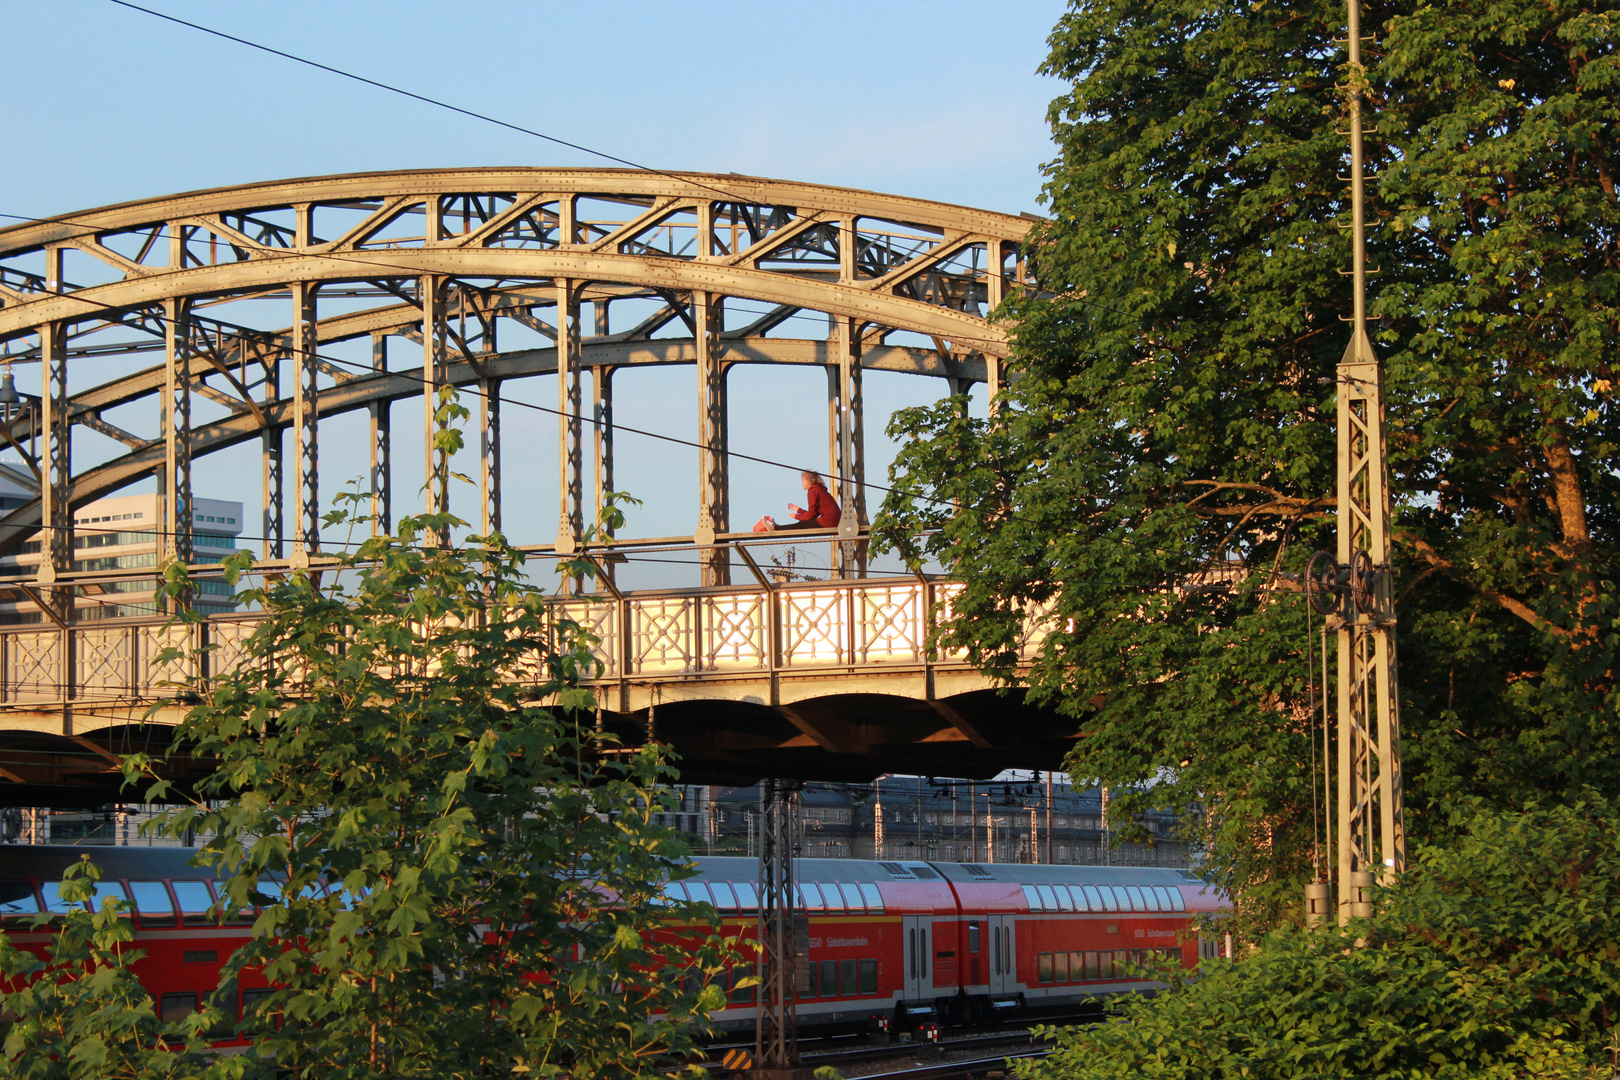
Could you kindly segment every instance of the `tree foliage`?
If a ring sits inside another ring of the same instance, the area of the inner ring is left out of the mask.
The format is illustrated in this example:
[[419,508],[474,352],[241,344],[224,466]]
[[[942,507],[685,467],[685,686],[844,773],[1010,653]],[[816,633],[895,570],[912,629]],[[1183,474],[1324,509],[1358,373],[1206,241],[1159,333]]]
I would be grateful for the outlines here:
[[1341,928],[1278,931],[1239,961],[1206,961],[1199,977],[1153,999],[1134,999],[1110,1022],[1057,1032],[1059,1049],[1047,1060],[1014,1066],[1017,1080],[1200,1080],[1243,1076],[1259,1080],[1310,1078],[1501,1080],[1607,1077],[1616,1065],[1620,1020],[1620,850],[1612,840],[1620,824],[1620,805],[1595,798],[1533,811],[1458,816],[1463,834],[1452,847],[1426,847],[1402,881],[1382,895],[1376,917]]
[[100,870],[86,857],[64,872],[58,896],[73,907],[63,915],[35,917],[32,928],[54,931],[43,958],[20,948],[0,933],[0,972],[3,976],[4,1045],[0,1058],[0,1075],[10,1080],[172,1080],[200,1076],[207,1064],[193,1049],[205,1044],[205,1018],[198,1013],[178,1023],[161,1023],[150,998],[131,969],[144,955],[131,947],[133,936],[125,900],[108,896],[92,909]]
[[[274,988],[245,1025],[256,1049],[239,1059],[247,1077],[340,1077],[629,1076],[678,1070],[720,994],[710,977],[736,957],[716,933],[712,910],[682,911],[664,906],[662,882],[689,874],[686,849],[653,816],[670,808],[666,761],[656,749],[616,753],[590,724],[594,702],[579,680],[593,666],[588,633],[552,611],[522,573],[523,557],[500,537],[474,538],[466,550],[418,542],[459,524],[443,515],[407,520],[398,535],[361,543],[322,584],[306,571],[240,593],[263,617],[179,725],[174,745],[216,766],[197,791],[200,801],[168,813],[165,830],[213,835],[197,856],[225,881],[231,905],[261,908],[249,940],[226,964],[223,1008],[234,1007],[233,987],[262,979]],[[667,923],[672,914],[695,919],[699,929],[678,940]],[[134,759],[130,773],[154,772],[156,762]],[[154,783],[153,800],[173,795],[165,782]]]
[[[1077,0],[1055,29],[1044,71],[1071,84],[1049,113],[1061,155],[1047,169],[1051,220],[1035,228],[1026,255],[1040,289],[1005,304],[1016,375],[988,420],[969,418],[959,401],[897,414],[889,431],[903,443],[877,532],[915,559],[937,556],[967,582],[944,638],[1038,699],[1082,720],[1083,736],[1070,762],[1078,779],[1136,790],[1114,804],[1127,817],[1149,799],[1188,809],[1207,802],[1203,836],[1213,864],[1263,922],[1278,917],[1310,865],[1313,814],[1306,614],[1292,582],[1313,549],[1334,547],[1334,371],[1348,338],[1348,199],[1345,83],[1358,79],[1369,89],[1370,143],[1374,339],[1384,361],[1395,519],[1400,666],[1409,820],[1417,831],[1446,828],[1435,808],[1475,795],[1505,806],[1593,787],[1620,792],[1615,565],[1620,521],[1614,367],[1620,316],[1620,215],[1614,184],[1618,28],[1611,7],[1577,0],[1364,4],[1365,70],[1348,71],[1340,48],[1346,9],[1325,0]],[[1029,609],[1050,613],[1053,628],[1031,673],[1013,670],[1020,622]]]

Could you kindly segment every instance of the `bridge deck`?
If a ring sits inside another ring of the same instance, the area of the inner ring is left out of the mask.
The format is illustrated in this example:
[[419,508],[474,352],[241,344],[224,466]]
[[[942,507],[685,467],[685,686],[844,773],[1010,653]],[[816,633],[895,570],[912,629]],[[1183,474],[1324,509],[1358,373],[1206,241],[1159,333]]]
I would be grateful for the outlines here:
[[[960,586],[932,578],[879,577],[558,597],[552,605],[555,616],[574,620],[595,635],[599,670],[592,680],[605,727],[635,746],[650,736],[675,748],[686,780],[748,781],[763,775],[856,780],[894,771],[957,776],[988,776],[1008,767],[1056,768],[1073,734],[1073,723],[1025,706],[1018,695],[1002,694],[961,656],[929,647],[933,615]],[[177,696],[184,687],[232,670],[259,616],[245,613],[212,617],[188,627],[160,617],[0,628],[0,777],[12,781],[0,800],[28,802],[23,789],[92,787],[106,798],[114,753],[135,743],[161,745],[186,708]],[[171,646],[186,658],[160,664],[158,656]]]

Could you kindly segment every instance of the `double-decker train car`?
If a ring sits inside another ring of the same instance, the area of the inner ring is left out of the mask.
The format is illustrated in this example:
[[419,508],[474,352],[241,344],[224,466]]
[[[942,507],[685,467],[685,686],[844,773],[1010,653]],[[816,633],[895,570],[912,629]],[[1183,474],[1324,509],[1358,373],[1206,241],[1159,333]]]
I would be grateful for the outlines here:
[[[808,918],[808,948],[798,974],[796,1013],[801,1028],[861,1028],[979,1023],[999,1015],[1071,1012],[1088,999],[1157,988],[1130,970],[1145,961],[1169,961],[1191,968],[1214,947],[1192,933],[1195,916],[1224,912],[1229,904],[1220,892],[1187,872],[1155,868],[802,859],[795,862],[797,906]],[[728,933],[748,935],[757,911],[754,860],[716,857],[698,860],[700,875],[669,887],[671,898],[712,903],[721,915]],[[739,988],[716,1019],[724,1030],[743,1030],[754,1023],[753,989]]]
[[[1211,949],[1191,934],[1194,916],[1226,910],[1221,893],[1184,871],[1151,868],[803,859],[796,861],[796,906],[805,918],[805,945],[798,971],[796,1013],[802,1029],[875,1030],[982,1022],[1000,1015],[1036,1016],[1073,1010],[1088,998],[1154,989],[1129,968],[1146,960],[1170,960],[1190,968]],[[187,848],[0,847],[0,923],[15,945],[42,953],[52,934],[29,923],[39,913],[66,911],[58,891],[62,871],[88,853],[103,870],[96,900],[116,895],[133,921],[134,946],[147,954],[132,967],[165,1021],[195,1012],[218,985],[221,966],[247,936],[253,910],[218,915],[219,886],[205,869],[190,866]],[[698,875],[666,886],[670,900],[713,905],[728,935],[753,936],[757,918],[756,860],[743,858],[697,858]],[[744,1031],[755,1023],[754,987],[732,987],[751,967],[726,974],[727,1006],[713,1018],[723,1031]],[[245,976],[229,998],[223,1037],[269,988]],[[261,891],[274,895],[275,882],[262,882]]]

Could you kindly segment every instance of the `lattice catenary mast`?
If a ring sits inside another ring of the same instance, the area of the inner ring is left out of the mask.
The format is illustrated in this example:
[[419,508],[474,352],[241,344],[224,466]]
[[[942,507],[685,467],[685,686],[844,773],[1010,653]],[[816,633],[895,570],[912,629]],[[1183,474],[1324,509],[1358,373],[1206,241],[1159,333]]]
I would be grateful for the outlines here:
[[1376,880],[1385,884],[1404,868],[1405,855],[1395,643],[1389,529],[1390,513],[1381,368],[1366,329],[1365,189],[1361,106],[1364,89],[1358,3],[1348,0],[1349,109],[1351,162],[1353,317],[1351,338],[1337,369],[1337,479],[1338,531],[1335,582],[1343,595],[1328,623],[1337,638],[1337,795],[1334,818],[1339,922],[1371,912],[1370,891]]

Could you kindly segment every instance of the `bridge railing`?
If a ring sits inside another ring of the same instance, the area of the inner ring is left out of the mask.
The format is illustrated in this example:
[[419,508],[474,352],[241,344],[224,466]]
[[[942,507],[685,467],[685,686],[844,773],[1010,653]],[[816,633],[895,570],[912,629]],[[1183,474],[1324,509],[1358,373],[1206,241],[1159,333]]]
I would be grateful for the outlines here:
[[[573,620],[596,637],[597,683],[680,681],[823,672],[859,673],[966,663],[963,655],[930,648],[929,635],[962,585],[951,581],[919,578],[867,577],[753,587],[732,586],[557,597],[552,602],[553,618]],[[168,622],[166,616],[0,627],[0,704],[14,708],[80,705],[129,706],[129,721],[140,720],[139,706],[175,696],[178,688],[234,669],[242,660],[242,643],[262,618],[250,612],[212,616],[191,625]],[[160,659],[169,647],[180,651],[179,659]],[[1039,645],[1037,631],[1026,640],[1026,649]]]

